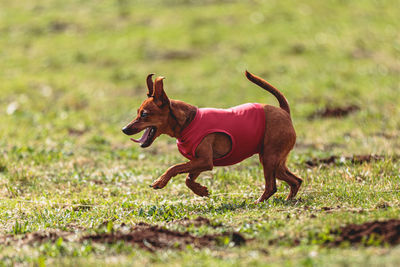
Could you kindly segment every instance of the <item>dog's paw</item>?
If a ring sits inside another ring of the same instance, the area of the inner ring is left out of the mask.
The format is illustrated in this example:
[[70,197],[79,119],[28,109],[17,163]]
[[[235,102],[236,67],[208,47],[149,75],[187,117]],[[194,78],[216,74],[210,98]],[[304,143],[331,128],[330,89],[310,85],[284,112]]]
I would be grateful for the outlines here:
[[168,180],[162,177],[160,177],[160,178],[153,182],[150,186],[151,187],[154,189],[161,189],[165,187],[168,182]]
[[207,197],[209,196],[209,192],[207,187],[203,186],[199,186],[196,191],[195,193],[200,196],[203,197]]
[[206,197],[209,196],[209,192],[207,187],[203,186],[198,183],[194,183],[196,182],[192,183],[191,183],[189,187],[195,194],[202,197]]
[[255,201],[254,204],[256,204],[256,205],[261,203],[265,201],[265,198],[261,197]]

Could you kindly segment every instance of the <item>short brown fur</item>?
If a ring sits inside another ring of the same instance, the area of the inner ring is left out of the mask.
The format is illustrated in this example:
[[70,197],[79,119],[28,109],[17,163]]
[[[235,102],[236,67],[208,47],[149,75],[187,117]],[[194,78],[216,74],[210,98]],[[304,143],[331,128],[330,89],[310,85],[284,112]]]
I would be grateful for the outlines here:
[[[264,201],[271,197],[277,190],[276,185],[276,178],[285,181],[290,187],[290,192],[286,199],[294,199],[302,183],[302,179],[290,172],[286,166],[286,160],[296,141],[296,134],[291,120],[289,104],[282,93],[264,80],[246,71],[246,75],[249,80],[273,94],[279,102],[280,108],[268,105],[263,105],[266,121],[266,127],[262,150],[259,154],[259,158],[264,170],[265,186],[264,191],[256,203]],[[154,135],[143,143],[142,147],[150,146],[159,135],[166,134],[175,138],[180,138],[182,130],[190,124],[196,113],[197,107],[178,100],[173,100],[168,98],[163,88],[163,77],[157,77],[153,84],[151,73],[147,78],[148,97],[139,108],[137,117],[123,128],[123,132],[128,135],[136,134],[148,127],[154,127],[155,131]],[[178,174],[187,173],[186,184],[194,193],[200,196],[209,196],[208,189],[195,181],[202,171],[213,170],[213,160],[225,156],[231,149],[231,139],[223,133],[213,133],[206,136],[197,147],[194,159],[168,168],[164,174],[151,184],[151,188],[160,189],[166,186],[170,179]]]

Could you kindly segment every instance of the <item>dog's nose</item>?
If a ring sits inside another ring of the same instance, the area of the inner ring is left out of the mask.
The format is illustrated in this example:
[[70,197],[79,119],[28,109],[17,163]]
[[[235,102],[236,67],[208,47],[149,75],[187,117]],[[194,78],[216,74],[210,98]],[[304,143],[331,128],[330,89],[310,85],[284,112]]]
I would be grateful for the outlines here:
[[122,132],[126,134],[129,134],[129,128],[130,127],[126,126],[122,128]]

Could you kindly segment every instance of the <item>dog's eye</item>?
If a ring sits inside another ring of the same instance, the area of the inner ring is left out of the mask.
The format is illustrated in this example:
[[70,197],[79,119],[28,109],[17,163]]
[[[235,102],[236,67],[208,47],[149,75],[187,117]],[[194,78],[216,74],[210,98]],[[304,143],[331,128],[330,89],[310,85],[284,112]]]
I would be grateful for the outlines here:
[[146,112],[142,112],[141,115],[142,118],[147,117],[149,114]]

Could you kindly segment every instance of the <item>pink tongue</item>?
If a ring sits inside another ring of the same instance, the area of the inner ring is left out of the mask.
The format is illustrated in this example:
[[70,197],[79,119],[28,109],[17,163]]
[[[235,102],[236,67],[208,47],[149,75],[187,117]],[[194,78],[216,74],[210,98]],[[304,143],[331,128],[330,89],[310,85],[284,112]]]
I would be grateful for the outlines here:
[[143,136],[139,139],[130,138],[133,142],[142,143],[146,140],[149,134],[151,128],[149,127],[147,128],[146,128],[144,133]]

